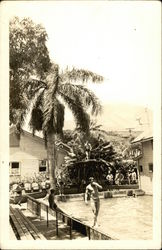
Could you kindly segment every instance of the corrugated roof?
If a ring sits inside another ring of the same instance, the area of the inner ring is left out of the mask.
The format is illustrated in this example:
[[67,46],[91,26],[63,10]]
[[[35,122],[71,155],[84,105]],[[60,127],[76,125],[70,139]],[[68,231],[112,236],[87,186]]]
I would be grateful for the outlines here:
[[148,140],[153,138],[153,133],[152,129],[149,129],[143,132],[134,139],[131,143],[135,143],[141,141]]

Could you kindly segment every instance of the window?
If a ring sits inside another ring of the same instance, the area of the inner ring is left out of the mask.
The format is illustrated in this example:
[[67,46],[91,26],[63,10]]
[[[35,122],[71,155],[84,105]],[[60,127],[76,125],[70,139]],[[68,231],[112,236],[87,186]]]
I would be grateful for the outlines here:
[[10,162],[10,175],[20,175],[20,166],[19,162]]
[[39,163],[39,172],[46,172],[47,170],[47,161],[45,158],[44,160],[40,160]]
[[153,164],[151,163],[149,163],[149,172],[153,172]]
[[143,166],[141,164],[139,167],[139,172],[143,172]]

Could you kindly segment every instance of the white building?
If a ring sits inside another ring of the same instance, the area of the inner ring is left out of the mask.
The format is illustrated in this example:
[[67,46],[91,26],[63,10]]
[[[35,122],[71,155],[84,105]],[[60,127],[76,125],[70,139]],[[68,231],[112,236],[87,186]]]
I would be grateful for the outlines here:
[[131,142],[134,153],[134,160],[137,161],[138,170],[139,176],[139,187],[148,194],[152,194],[153,193],[152,189],[153,191],[153,135],[151,130],[148,130],[142,133],[136,138]]
[[[21,181],[25,178],[29,178],[34,177],[40,173],[44,173],[48,174],[48,170],[47,153],[45,146],[44,139],[38,136],[33,136],[32,133],[23,130],[20,136],[16,135],[14,126],[10,129],[10,182],[16,181]],[[68,146],[62,143],[57,147],[56,158],[56,163],[57,167],[64,163],[64,158],[67,153],[68,149]]]

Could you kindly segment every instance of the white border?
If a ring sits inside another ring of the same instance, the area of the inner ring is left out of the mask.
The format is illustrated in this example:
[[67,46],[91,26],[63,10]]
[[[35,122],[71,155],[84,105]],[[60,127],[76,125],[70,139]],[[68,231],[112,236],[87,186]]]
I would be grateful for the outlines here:
[[[8,71],[9,67],[8,44],[9,44],[8,37],[8,21],[6,17],[8,10],[6,7],[6,0],[0,4],[0,66],[0,116],[0,202],[1,206],[0,215],[0,244],[2,249],[160,249],[161,245],[161,137],[161,79],[160,75],[161,69],[161,61],[159,56],[157,63],[157,79],[155,79],[156,96],[157,96],[154,107],[154,169],[153,204],[153,212],[154,210],[153,219],[154,219],[153,226],[153,240],[147,240],[143,241],[139,240],[131,241],[125,241],[121,240],[117,241],[75,241],[34,241],[15,241],[9,240],[9,206],[8,202],[9,198],[9,169],[8,165],[9,161],[9,126],[8,128],[9,120],[8,118],[9,114],[9,105],[8,101],[9,93],[9,80]],[[161,46],[161,40],[157,41],[157,46]],[[159,1],[159,8],[161,7]]]

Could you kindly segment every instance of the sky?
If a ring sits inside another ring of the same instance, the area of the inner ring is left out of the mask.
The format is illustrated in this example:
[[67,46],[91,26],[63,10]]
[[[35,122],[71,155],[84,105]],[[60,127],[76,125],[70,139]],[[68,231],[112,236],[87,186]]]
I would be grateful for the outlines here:
[[73,66],[90,70],[103,76],[104,80],[102,84],[89,84],[88,87],[92,89],[101,101],[102,105],[109,104],[124,103],[132,105],[137,105],[146,107],[152,110],[155,108],[159,94],[161,53],[160,48],[161,29],[160,25],[161,21],[160,11],[161,9],[160,2],[156,1],[45,1],[23,1],[10,1],[4,6],[9,19],[14,16],[27,17],[31,17],[34,22],[42,24],[46,29],[48,36],[48,40],[47,44],[50,54],[51,59],[60,65],[60,67]]

